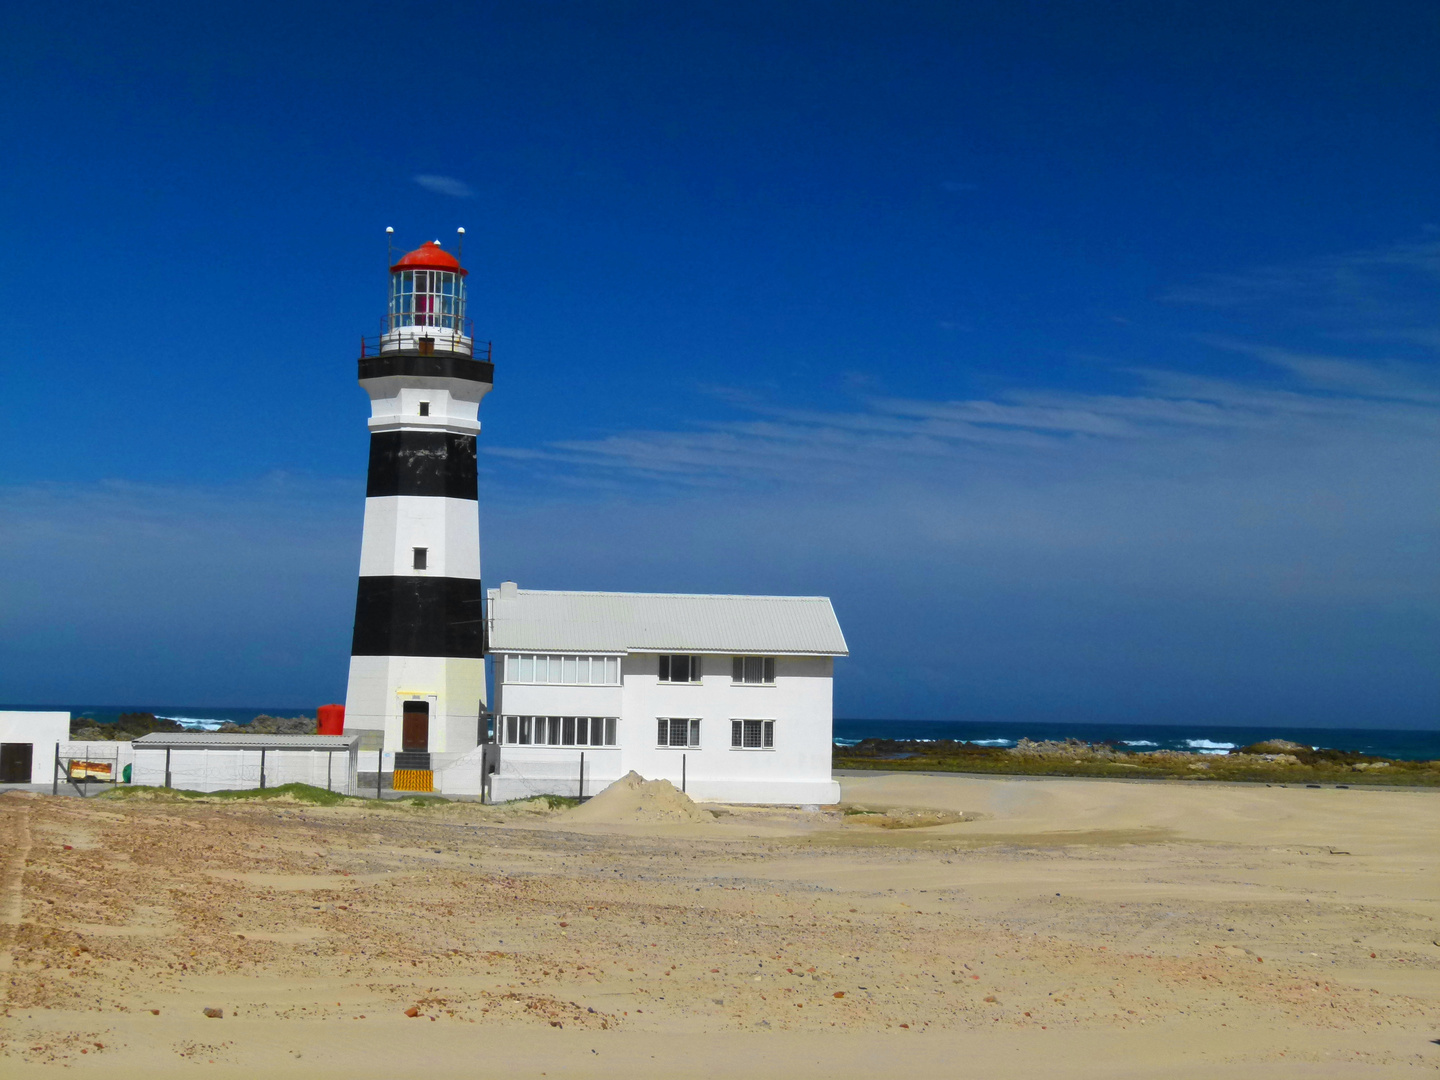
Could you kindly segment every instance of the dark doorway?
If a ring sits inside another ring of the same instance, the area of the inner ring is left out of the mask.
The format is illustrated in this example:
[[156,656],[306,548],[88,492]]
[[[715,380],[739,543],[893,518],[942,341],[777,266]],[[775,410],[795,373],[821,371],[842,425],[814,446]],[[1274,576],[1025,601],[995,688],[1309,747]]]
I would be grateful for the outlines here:
[[429,703],[422,701],[405,701],[403,705],[402,752],[428,752],[428,737]]
[[33,743],[0,743],[0,783],[30,783],[32,772]]

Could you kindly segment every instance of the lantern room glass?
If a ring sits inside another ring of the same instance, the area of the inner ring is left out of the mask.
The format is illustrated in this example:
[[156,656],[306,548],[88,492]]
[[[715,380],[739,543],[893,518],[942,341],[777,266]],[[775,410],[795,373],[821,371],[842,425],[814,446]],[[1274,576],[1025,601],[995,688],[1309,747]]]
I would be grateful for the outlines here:
[[455,272],[436,270],[404,270],[392,273],[389,306],[388,330],[412,326],[435,327],[462,333],[464,325],[465,285],[462,277]]

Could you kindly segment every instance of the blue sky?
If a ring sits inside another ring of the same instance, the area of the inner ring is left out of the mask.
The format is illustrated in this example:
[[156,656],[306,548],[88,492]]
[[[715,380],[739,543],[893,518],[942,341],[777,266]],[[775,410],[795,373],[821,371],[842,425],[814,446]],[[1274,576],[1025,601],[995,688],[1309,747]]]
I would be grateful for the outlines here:
[[311,704],[343,697],[364,488],[366,399],[354,382],[357,338],[374,332],[384,303],[386,225],[407,248],[465,227],[472,316],[495,345],[496,388],[483,406],[481,509],[486,579],[532,587],[830,594],[854,653],[837,671],[840,716],[1434,726],[1440,711],[1440,371],[1440,11],[1432,4],[968,4],[28,4],[0,15],[3,291],[12,313],[0,343],[0,701]]

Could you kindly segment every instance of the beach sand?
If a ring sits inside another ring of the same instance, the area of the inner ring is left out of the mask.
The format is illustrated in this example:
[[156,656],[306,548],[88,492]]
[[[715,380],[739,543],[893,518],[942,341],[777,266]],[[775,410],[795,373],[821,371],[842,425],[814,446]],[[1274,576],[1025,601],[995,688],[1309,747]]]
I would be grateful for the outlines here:
[[594,801],[577,811],[458,804],[421,808],[0,797],[0,1070],[6,1077],[90,1071],[112,1077],[394,1075],[556,1077],[1266,1077],[1391,1076],[1440,1072],[1440,870],[1440,792],[877,774],[842,778],[845,802],[873,813],[684,806],[666,793]]

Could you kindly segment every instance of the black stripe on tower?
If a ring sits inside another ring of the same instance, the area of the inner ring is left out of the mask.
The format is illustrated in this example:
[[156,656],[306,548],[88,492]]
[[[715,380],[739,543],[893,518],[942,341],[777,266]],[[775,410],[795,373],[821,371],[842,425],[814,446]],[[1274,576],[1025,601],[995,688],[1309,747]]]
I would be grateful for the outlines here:
[[437,496],[473,500],[478,500],[477,481],[476,436],[442,431],[393,430],[372,433],[366,497],[409,495],[416,496]]
[[421,354],[404,352],[386,352],[376,356],[363,357],[359,361],[359,376],[361,380],[384,377],[407,376],[443,377],[493,385],[493,363],[480,361],[453,354]]
[[479,579],[401,576],[361,576],[359,580],[351,655],[363,656],[484,657],[487,643],[482,585]]

